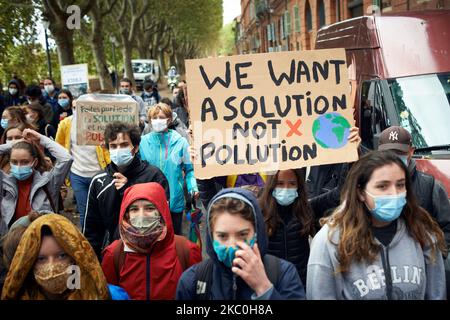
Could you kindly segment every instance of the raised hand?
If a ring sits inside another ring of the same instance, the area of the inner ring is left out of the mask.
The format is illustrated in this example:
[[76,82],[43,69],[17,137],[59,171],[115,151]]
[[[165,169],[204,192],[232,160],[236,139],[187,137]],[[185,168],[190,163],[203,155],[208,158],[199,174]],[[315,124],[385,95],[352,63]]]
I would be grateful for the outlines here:
[[264,267],[258,247],[256,244],[252,248],[244,242],[239,241],[235,244],[242,249],[236,251],[233,263],[232,272],[241,277],[254,291],[257,296],[259,296],[266,292],[272,285],[267,276]]

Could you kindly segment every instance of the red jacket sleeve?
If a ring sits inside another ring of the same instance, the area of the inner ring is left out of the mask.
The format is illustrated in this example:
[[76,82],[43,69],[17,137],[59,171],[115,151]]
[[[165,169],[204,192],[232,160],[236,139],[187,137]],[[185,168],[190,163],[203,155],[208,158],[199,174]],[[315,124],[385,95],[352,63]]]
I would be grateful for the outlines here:
[[118,286],[119,285],[116,272],[115,270],[114,261],[114,249],[118,242],[117,240],[116,240],[103,250],[102,268],[106,278],[108,284],[116,285]]
[[202,254],[200,249],[199,246],[194,243],[190,241],[187,241],[189,245],[189,253],[190,251],[189,258],[189,267],[202,261]]

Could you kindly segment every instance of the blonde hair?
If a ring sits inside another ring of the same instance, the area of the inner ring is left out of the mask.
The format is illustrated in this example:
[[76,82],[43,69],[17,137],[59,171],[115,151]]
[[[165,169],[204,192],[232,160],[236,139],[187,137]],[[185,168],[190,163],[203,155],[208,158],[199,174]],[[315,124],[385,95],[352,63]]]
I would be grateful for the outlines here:
[[164,103],[162,103],[160,102],[153,107],[149,109],[148,114],[148,116],[149,120],[156,117],[161,111],[162,111],[165,116],[169,119],[172,120],[172,110],[170,106]]

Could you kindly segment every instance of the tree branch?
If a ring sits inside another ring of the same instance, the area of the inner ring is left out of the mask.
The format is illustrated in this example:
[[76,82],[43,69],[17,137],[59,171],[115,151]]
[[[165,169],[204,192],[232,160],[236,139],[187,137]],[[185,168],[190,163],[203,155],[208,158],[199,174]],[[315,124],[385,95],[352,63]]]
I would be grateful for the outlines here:
[[120,24],[121,22],[121,26],[123,26],[123,21],[126,11],[127,6],[127,2],[126,0],[122,0],[122,4],[123,4],[119,15],[117,19],[116,19]]
[[111,3],[108,2],[107,5],[108,3],[108,8],[104,11],[99,14],[103,17],[110,14],[114,8],[115,5],[117,4],[118,0],[113,0],[113,2]]

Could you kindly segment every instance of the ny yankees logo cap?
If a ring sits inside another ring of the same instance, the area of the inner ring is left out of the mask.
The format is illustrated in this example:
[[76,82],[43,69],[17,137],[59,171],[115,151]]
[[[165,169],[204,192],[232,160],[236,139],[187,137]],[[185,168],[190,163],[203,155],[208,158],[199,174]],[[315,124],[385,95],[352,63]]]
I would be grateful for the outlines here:
[[407,130],[402,127],[398,126],[392,126],[387,128],[380,134],[378,150],[397,150],[403,152],[409,152],[410,146],[412,142],[411,135]]

